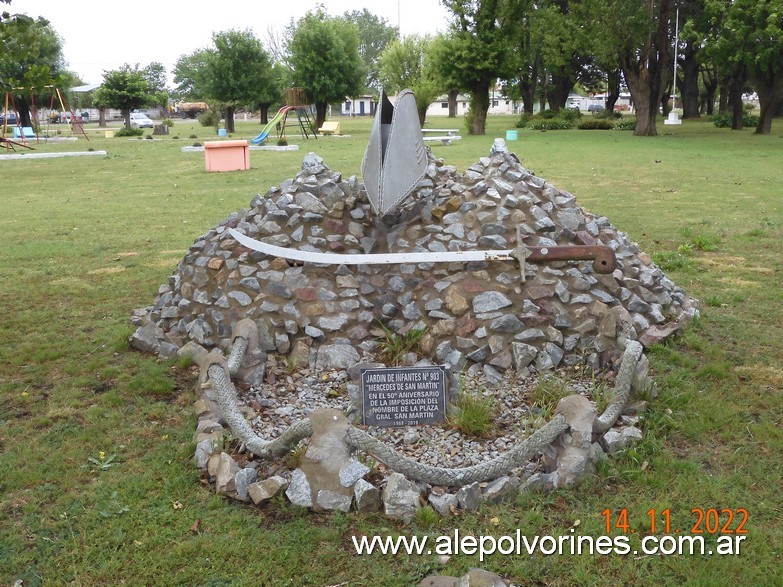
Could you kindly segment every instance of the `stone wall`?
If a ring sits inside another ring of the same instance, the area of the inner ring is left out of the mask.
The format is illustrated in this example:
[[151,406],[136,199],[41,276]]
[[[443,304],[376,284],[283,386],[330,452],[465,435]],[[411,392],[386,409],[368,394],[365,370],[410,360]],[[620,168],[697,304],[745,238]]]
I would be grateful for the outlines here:
[[[323,368],[342,367],[377,348],[378,321],[396,333],[425,326],[420,348],[432,361],[497,380],[502,372],[512,368],[523,374],[586,362],[596,368],[619,357],[618,334],[649,344],[672,334],[697,312],[694,301],[675,285],[627,235],[616,230],[607,218],[594,216],[577,205],[574,197],[526,171],[502,145],[462,173],[431,158],[427,173],[412,195],[394,214],[381,220],[374,216],[362,184],[354,177],[344,178],[311,152],[296,177],[253,198],[249,209],[235,212],[192,244],[151,306],[135,313],[138,329],[130,340],[135,347],[169,357],[191,341],[204,347],[229,348],[233,324],[248,316],[260,326],[262,351],[284,355],[294,351]],[[511,249],[520,242],[532,246],[604,244],[614,249],[619,264],[611,275],[594,273],[591,262],[526,263],[524,281],[516,261],[335,266],[291,262],[243,248],[227,231],[229,227],[270,244],[316,252],[365,253]]]

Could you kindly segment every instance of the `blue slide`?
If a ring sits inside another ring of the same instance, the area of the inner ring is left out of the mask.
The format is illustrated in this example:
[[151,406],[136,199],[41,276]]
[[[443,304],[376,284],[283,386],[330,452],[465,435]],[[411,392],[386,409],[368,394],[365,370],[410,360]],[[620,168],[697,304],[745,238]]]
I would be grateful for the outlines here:
[[285,115],[288,111],[293,110],[293,107],[287,106],[283,106],[267,125],[263,129],[259,135],[249,141],[256,145],[262,144],[267,138],[270,132],[275,126]]

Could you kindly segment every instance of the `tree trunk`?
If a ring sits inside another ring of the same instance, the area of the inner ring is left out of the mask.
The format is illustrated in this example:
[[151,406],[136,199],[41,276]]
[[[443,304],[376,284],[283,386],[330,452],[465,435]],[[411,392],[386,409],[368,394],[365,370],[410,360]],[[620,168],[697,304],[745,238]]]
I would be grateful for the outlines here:
[[697,57],[697,51],[691,48],[692,44],[690,41],[686,46],[685,57],[682,63],[682,81],[681,88],[683,115],[683,119],[691,119],[700,117],[699,106],[699,63]]
[[655,28],[650,30],[650,35],[641,53],[630,51],[624,52],[620,57],[620,63],[636,108],[637,119],[634,136],[657,136],[656,124],[657,110],[669,81],[669,26],[671,0],[660,0],[657,9],[651,1],[649,5],[649,17],[655,24]]
[[660,99],[660,107],[662,115],[665,119],[667,117],[670,111],[673,104],[670,103],[671,95],[670,91],[671,87],[668,87]]
[[718,77],[713,67],[712,69],[704,68],[701,73],[702,75],[702,81],[704,88],[704,92],[702,100],[705,107],[703,110],[708,116],[714,115],[715,98],[718,88]]
[[232,105],[227,105],[225,108],[225,127],[227,133],[235,133],[234,116],[236,107]]
[[103,128],[107,127],[106,118],[106,109],[104,108],[100,108],[98,109],[99,115],[99,127]]
[[607,97],[605,103],[605,109],[610,112],[614,110],[615,105],[620,96],[621,76],[621,72],[618,70],[612,70],[608,72],[607,85],[608,85],[607,92]]
[[328,104],[327,102],[315,102],[316,110],[315,128],[321,128],[325,120]]
[[422,107],[418,107],[417,109],[420,125],[423,129],[425,123],[428,106],[429,105],[423,105]]
[[125,128],[129,129],[133,128],[131,127],[130,116],[130,109],[127,109],[122,111],[124,117],[125,123]]
[[754,83],[759,99],[761,112],[755,132],[757,134],[770,134],[773,119],[777,111],[779,105],[783,103],[783,74],[776,75],[770,70],[766,75],[754,76]]
[[34,126],[32,123],[30,109],[26,99],[22,96],[16,95],[14,98],[14,108],[16,109],[17,117],[17,125],[23,127],[30,127]]
[[260,124],[264,125],[268,124],[268,116],[269,104],[262,103],[258,105],[259,107]]
[[729,96],[728,81],[724,81],[719,84],[719,90],[720,94],[719,97],[718,112],[720,115],[724,115],[728,113],[729,103]]
[[457,89],[451,89],[448,93],[448,118],[456,118],[458,110],[457,106],[458,102],[457,100],[459,92]]
[[728,104],[731,109],[732,117],[732,130],[742,130],[744,125],[743,120],[743,110],[742,95],[746,79],[746,73],[744,65],[737,65],[732,72],[727,84],[727,94]]
[[568,97],[574,85],[572,78],[568,74],[564,75],[555,74],[553,73],[551,77],[551,82],[548,93],[548,99],[549,105],[552,110],[557,111],[565,107]]
[[485,135],[485,131],[487,114],[489,107],[489,87],[490,83],[487,81],[476,85],[472,89],[471,101],[470,105],[471,111],[471,120],[470,135]]

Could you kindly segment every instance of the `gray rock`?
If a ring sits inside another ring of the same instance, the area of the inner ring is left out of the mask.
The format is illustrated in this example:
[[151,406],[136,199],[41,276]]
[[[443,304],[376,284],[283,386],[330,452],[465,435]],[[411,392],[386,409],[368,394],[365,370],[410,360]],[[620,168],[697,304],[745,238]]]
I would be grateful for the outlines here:
[[353,346],[338,344],[340,345],[326,345],[319,347],[317,352],[316,367],[323,369],[347,369],[356,364],[361,360],[359,354]]
[[519,484],[514,481],[511,477],[504,476],[489,482],[484,489],[482,495],[483,500],[488,502],[497,504],[512,501],[516,498],[519,492]]
[[268,502],[275,497],[283,493],[288,488],[288,482],[285,478],[278,476],[273,476],[264,480],[253,483],[248,487],[248,494],[253,503],[257,505]]
[[313,505],[312,494],[310,484],[304,472],[300,468],[293,471],[291,480],[285,493],[291,503],[304,507],[310,507]]
[[475,568],[471,568],[466,575],[460,578],[458,585],[458,587],[507,587],[508,583],[499,576],[486,570]]
[[442,516],[447,517],[453,515],[459,504],[457,497],[453,494],[445,493],[441,495],[437,495],[431,492],[428,497],[428,501],[437,512]]
[[235,476],[240,470],[238,465],[231,456],[224,452],[219,455],[215,478],[216,476],[216,493],[233,493],[235,490]]
[[356,460],[351,460],[350,463],[339,471],[339,478],[340,482],[343,487],[351,487],[358,481],[370,472],[370,469],[362,463]]
[[258,475],[256,469],[248,467],[237,472],[234,479],[236,492],[239,498],[246,501],[249,499],[249,486],[258,480]]
[[511,345],[515,369],[519,371],[529,366],[535,359],[538,352],[537,348],[528,344],[517,342],[513,342]]
[[353,486],[353,490],[356,509],[360,512],[375,512],[380,508],[381,504],[380,492],[377,487],[363,479],[359,479]]
[[502,332],[513,333],[522,331],[525,327],[524,323],[514,314],[506,314],[493,320],[490,325],[490,329],[495,332]]
[[472,303],[473,310],[475,314],[493,312],[512,305],[513,302],[507,298],[504,294],[496,291],[488,291],[479,294],[473,298]]
[[346,495],[326,489],[322,489],[318,491],[316,502],[319,507],[327,511],[341,511],[346,512],[350,511],[352,500],[352,495]]
[[420,491],[416,484],[409,480],[400,473],[393,472],[388,478],[386,486],[383,491],[382,496],[385,515],[393,519],[397,519],[409,523],[420,508]]
[[457,491],[456,495],[459,505],[463,509],[467,511],[476,511],[480,505],[482,496],[480,484],[475,482],[473,483],[462,487]]
[[212,440],[205,439],[198,443],[196,447],[194,458],[196,464],[199,469],[203,469],[206,468],[208,462],[214,451],[214,444]]

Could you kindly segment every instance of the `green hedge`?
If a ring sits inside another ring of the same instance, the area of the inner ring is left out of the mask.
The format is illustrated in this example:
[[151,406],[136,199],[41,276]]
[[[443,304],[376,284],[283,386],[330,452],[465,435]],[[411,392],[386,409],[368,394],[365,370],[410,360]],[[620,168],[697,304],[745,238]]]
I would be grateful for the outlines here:
[[582,130],[610,130],[614,129],[615,125],[611,120],[600,118],[586,118],[578,123],[577,127]]

